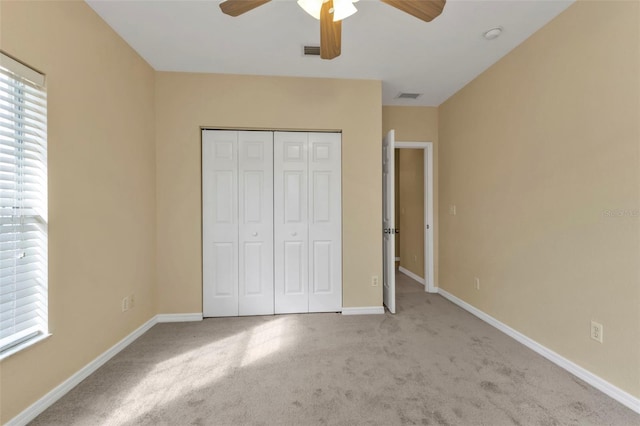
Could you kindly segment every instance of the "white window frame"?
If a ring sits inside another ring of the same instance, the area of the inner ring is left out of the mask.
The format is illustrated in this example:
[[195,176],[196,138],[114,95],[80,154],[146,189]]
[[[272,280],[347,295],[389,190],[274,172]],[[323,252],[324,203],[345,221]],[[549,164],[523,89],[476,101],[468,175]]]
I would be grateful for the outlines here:
[[48,323],[48,218],[47,183],[47,105],[44,75],[0,51],[0,360],[5,358],[49,336]]

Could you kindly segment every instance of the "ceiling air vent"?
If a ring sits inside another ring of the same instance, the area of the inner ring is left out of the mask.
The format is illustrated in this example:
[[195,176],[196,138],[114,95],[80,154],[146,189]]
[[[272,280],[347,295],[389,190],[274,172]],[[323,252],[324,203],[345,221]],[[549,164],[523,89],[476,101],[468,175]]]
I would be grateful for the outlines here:
[[399,93],[398,96],[395,97],[398,99],[416,99],[422,95],[423,94],[417,93],[409,93],[401,92],[403,93]]
[[320,56],[320,46],[304,46],[303,49],[303,54],[306,56]]

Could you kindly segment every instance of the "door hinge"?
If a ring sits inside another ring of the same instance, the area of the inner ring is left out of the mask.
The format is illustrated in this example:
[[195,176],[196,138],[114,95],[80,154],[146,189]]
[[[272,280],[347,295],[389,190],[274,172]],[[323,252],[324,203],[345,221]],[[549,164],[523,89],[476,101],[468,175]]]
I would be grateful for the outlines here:
[[393,228],[385,228],[384,231],[385,234],[397,234],[401,231],[399,229]]

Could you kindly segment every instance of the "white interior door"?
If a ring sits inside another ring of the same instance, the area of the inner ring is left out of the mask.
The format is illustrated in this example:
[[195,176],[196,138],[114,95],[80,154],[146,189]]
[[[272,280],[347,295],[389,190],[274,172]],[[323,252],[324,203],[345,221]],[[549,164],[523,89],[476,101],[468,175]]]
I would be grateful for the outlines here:
[[291,313],[308,312],[309,304],[309,281],[308,262],[309,254],[308,243],[309,239],[308,232],[308,133],[298,132],[276,132],[274,136],[274,207],[275,241],[274,255],[275,259],[275,313]]
[[203,208],[203,313],[204,317],[217,316],[238,316],[238,245],[237,176],[238,172],[237,149],[238,131],[212,131],[202,130],[202,186]]
[[238,193],[239,215],[239,288],[239,315],[266,315],[274,313],[273,265],[273,142],[273,132],[242,131],[238,133]]
[[395,209],[394,176],[395,136],[394,130],[392,130],[383,138],[383,222],[384,234],[383,241],[383,301],[385,305],[391,313],[396,313],[395,300],[395,219],[394,215]]
[[341,280],[342,276],[341,227],[341,134],[335,133],[309,133],[308,169],[309,193],[309,312],[321,312],[340,311],[342,307],[342,289]]

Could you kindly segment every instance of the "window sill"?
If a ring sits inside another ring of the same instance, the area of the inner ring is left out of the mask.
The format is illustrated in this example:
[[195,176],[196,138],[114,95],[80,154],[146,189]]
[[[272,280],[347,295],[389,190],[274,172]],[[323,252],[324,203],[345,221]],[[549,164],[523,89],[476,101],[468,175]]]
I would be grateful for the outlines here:
[[10,348],[0,354],[0,362],[7,358],[23,350],[44,340],[48,338],[52,335],[50,332],[46,334],[41,334],[28,340]]

